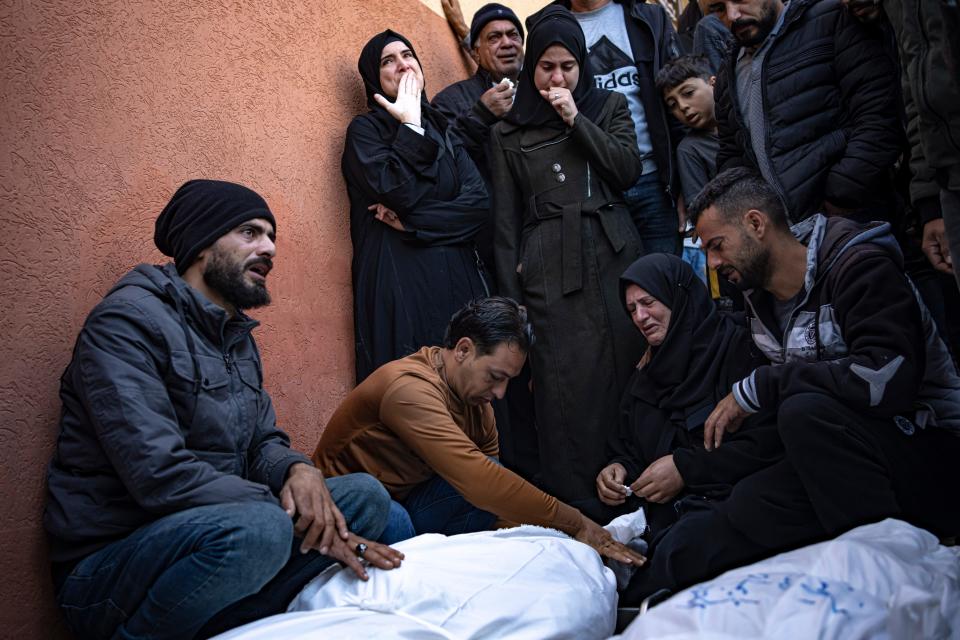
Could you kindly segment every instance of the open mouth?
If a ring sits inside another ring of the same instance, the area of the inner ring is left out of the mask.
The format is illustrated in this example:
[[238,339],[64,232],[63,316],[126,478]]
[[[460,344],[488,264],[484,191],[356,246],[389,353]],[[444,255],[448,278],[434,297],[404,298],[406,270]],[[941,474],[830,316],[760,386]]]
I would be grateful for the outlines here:
[[258,262],[248,267],[247,270],[255,280],[264,281],[271,270],[271,266],[262,262]]

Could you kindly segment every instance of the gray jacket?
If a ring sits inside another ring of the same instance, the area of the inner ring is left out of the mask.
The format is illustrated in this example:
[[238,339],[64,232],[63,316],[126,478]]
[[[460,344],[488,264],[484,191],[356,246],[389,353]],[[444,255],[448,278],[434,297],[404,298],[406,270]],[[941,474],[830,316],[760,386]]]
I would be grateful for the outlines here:
[[311,464],[307,457],[290,449],[288,436],[277,429],[271,399],[263,387],[261,360],[250,331],[259,324],[241,313],[230,320],[223,309],[209,301],[181,279],[172,263],[162,267],[140,265],[123,277],[89,315],[77,339],[71,362],[61,379],[62,418],[60,435],[48,473],[48,498],[43,520],[51,541],[51,558],[56,564],[75,561],[165,515],[204,505],[253,501],[276,502],[290,465],[296,462]]

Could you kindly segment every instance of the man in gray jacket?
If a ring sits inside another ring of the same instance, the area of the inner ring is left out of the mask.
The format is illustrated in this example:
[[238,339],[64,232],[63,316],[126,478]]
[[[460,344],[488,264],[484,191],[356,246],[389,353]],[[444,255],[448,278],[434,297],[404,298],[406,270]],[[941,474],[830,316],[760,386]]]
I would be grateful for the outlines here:
[[275,220],[265,201],[250,189],[227,182],[194,179],[177,191],[156,222],[155,243],[176,262],[160,266],[140,265],[124,276],[87,318],[61,382],[62,415],[60,436],[48,474],[48,498],[43,520],[49,535],[57,599],[73,632],[81,638],[200,638],[284,610],[290,598],[324,567],[338,559],[366,579],[360,556],[385,570],[400,565],[400,553],[366,539],[382,536],[391,499],[379,481],[362,474],[325,480],[307,457],[290,449],[288,436],[277,428],[271,401],[263,386],[261,360],[250,331],[259,324],[242,311],[270,303],[266,282],[275,253]]

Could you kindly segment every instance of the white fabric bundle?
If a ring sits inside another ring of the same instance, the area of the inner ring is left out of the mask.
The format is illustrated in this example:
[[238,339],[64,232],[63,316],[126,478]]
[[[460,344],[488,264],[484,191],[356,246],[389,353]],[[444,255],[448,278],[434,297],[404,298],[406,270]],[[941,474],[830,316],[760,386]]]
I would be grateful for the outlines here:
[[289,612],[248,625],[219,636],[220,640],[247,640],[393,638],[425,640],[489,638],[583,640],[608,638],[614,631],[617,599],[614,577],[595,551],[557,531],[531,526],[455,536],[424,535],[393,545],[407,556],[400,568],[390,571],[371,569],[369,582],[362,582],[349,570],[335,565],[309,583],[290,605]]
[[687,589],[635,620],[619,638],[630,640],[653,638],[685,639],[722,638],[812,638],[846,640],[856,638],[949,638],[960,640],[960,551],[941,546],[933,535],[901,521],[890,519],[852,530],[835,539],[779,555],[749,566],[732,570],[715,579]]

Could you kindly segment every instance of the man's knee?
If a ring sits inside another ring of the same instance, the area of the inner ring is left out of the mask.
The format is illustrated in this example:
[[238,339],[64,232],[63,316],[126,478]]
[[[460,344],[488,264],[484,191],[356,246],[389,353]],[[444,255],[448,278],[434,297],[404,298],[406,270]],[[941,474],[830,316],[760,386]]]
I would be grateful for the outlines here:
[[222,538],[229,547],[231,555],[238,563],[244,565],[244,575],[249,575],[253,579],[264,583],[274,576],[288,561],[294,534],[292,519],[280,506],[272,503],[258,502],[227,505],[223,506],[225,519],[221,525]]
[[381,482],[367,473],[354,473],[325,480],[335,503],[345,518],[348,529],[360,536],[374,540],[379,538],[387,524],[390,511],[391,497]]
[[818,433],[822,427],[836,420],[838,403],[834,398],[825,394],[815,393],[801,393],[784,398],[777,412],[777,428],[788,454],[796,450],[803,450],[806,442],[812,437],[818,437]]

